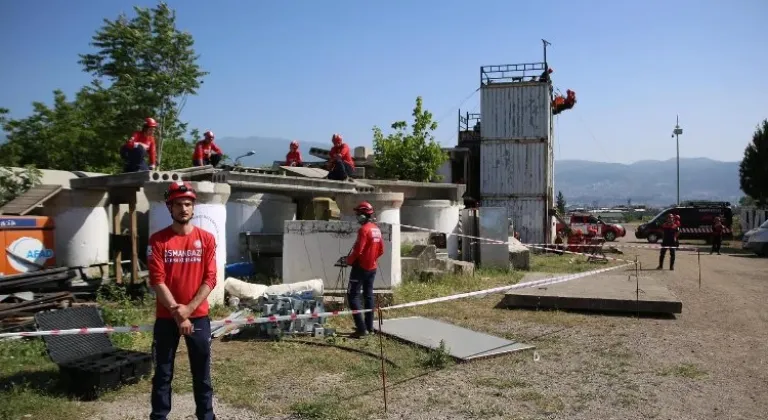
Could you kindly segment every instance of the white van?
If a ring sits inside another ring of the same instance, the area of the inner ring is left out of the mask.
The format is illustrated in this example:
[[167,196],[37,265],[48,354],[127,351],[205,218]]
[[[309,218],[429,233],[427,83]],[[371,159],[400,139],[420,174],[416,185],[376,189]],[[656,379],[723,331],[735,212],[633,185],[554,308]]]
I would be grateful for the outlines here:
[[762,225],[745,233],[742,240],[742,249],[749,250],[754,252],[760,256],[768,256],[768,219]]

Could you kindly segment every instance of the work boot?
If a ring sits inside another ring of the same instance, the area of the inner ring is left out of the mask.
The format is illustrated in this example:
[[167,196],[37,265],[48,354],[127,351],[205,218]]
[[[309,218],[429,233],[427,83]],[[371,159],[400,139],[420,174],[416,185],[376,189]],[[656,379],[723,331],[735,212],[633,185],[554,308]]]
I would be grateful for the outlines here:
[[349,338],[355,339],[359,339],[364,338],[368,335],[367,331],[359,332],[360,331],[356,331],[349,335]]

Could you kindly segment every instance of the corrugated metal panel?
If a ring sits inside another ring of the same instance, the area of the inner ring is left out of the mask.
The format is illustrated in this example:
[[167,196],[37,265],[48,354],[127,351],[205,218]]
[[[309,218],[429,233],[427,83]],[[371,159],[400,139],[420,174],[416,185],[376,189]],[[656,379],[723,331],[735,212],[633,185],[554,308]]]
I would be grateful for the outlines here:
[[546,83],[507,83],[483,86],[481,90],[481,135],[483,139],[536,138],[548,138],[550,133],[551,105],[550,85]]
[[509,217],[512,221],[513,229],[520,233],[520,240],[524,243],[545,243],[546,236],[547,214],[547,206],[544,198],[514,199],[484,199],[482,201],[482,207],[506,207],[508,212]]
[[514,195],[535,196],[549,195],[551,176],[548,169],[550,162],[550,145],[544,141],[526,140],[485,140],[480,143],[480,180],[481,196],[491,195],[510,196]]

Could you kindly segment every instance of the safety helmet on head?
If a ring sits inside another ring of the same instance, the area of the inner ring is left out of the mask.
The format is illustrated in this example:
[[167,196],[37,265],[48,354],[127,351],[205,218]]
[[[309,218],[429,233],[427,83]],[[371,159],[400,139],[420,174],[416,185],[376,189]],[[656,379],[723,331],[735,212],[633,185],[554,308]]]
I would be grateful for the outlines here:
[[196,201],[196,193],[189,182],[178,181],[169,185],[168,189],[165,193],[166,204],[170,204],[173,200],[181,198],[188,198]]
[[343,141],[342,135],[337,133],[334,133],[332,137],[332,142],[334,145],[338,145],[342,143]]
[[374,213],[374,209],[372,205],[368,202],[366,201],[362,201],[354,210],[356,214],[362,214],[368,216],[372,215]]
[[212,141],[214,140],[215,136],[213,132],[209,130],[204,133],[204,137],[205,139],[209,139]]
[[290,148],[293,149],[297,149],[299,148],[299,144],[298,141],[295,140],[290,143]]
[[157,123],[153,118],[149,117],[148,116],[145,120],[145,126],[148,127],[157,127]]

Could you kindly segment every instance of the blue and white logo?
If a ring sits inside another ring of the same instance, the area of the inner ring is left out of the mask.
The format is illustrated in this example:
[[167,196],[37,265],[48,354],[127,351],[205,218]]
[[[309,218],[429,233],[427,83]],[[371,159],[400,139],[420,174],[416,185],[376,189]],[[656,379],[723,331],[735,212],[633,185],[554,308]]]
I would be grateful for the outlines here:
[[38,239],[29,237],[21,237],[12,242],[8,248],[7,260],[12,267],[17,271],[21,273],[33,271],[37,271],[40,267],[44,265],[46,261],[54,256],[54,251],[50,249],[45,248],[44,244]]

